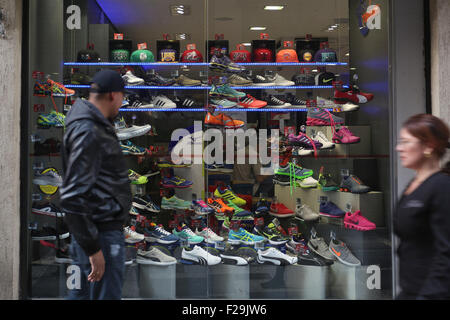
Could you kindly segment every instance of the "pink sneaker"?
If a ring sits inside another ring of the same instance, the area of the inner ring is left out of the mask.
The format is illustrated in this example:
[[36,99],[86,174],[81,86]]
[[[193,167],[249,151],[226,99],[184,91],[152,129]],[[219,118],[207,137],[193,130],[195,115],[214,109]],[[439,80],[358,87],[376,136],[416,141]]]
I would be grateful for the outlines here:
[[361,214],[360,210],[357,210],[356,212],[352,214],[351,212],[346,212],[344,219],[344,224],[345,228],[351,229],[355,229],[361,231],[367,231],[376,229],[376,224],[370,221]]
[[333,135],[332,141],[337,144],[352,144],[360,142],[360,138],[354,135],[353,134],[347,127],[341,127],[340,129],[335,131]]

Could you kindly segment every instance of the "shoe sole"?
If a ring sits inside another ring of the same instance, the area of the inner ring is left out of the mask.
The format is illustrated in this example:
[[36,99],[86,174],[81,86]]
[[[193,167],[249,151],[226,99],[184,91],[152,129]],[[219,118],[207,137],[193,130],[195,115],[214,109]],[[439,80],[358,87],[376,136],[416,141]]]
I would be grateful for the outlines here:
[[[330,259],[323,256],[316,250],[311,246],[310,247],[309,242],[307,245],[310,250],[319,256],[323,259],[329,262],[333,262],[334,260],[335,259]],[[334,255],[333,256],[334,258]]]
[[[302,176],[295,176],[291,178],[294,180],[302,180],[312,176],[313,175],[312,171],[311,174],[309,174]],[[290,175],[288,174],[282,173],[276,172],[278,173],[274,173],[280,175],[287,176],[289,177]]]
[[221,258],[218,262],[212,263],[208,263],[208,262],[205,258],[201,257],[197,257],[185,256],[182,255],[181,259],[191,262],[195,263],[196,264],[212,266],[215,265],[220,264],[221,260]]
[[55,262],[58,263],[65,263],[69,264],[73,263],[73,260],[69,258],[59,258],[55,257]]
[[149,208],[144,205],[139,204],[135,202],[132,202],[132,205],[140,209],[155,213],[159,213],[160,211],[161,210],[151,209]]
[[333,143],[338,144],[356,144],[360,142],[360,140],[352,142],[342,142],[341,140],[335,139],[334,138],[332,139]]
[[251,242],[238,239],[228,239],[228,243],[236,245],[238,244],[251,245],[255,245],[253,244],[264,242],[264,239],[259,241],[251,241]]
[[192,209],[190,206],[189,208],[183,207],[171,206],[163,205],[160,207],[164,210],[192,210]]
[[339,187],[324,187],[319,184],[319,189],[320,189],[325,192],[328,192],[335,191],[339,190]]
[[[220,254],[221,258],[222,258],[224,263],[227,264],[235,265],[239,266],[248,265],[248,261],[245,259],[241,257],[237,256],[232,256],[228,255]],[[235,262],[233,263],[229,263],[231,262]],[[230,262],[228,262],[229,260]]]
[[38,178],[34,179],[33,178],[33,183],[39,185],[48,185],[57,187],[61,187],[62,184],[60,183],[55,183],[44,179]]
[[254,83],[253,86],[276,86],[276,84],[274,83]]
[[128,155],[139,156],[145,155],[145,152],[140,153],[130,152],[123,152],[124,155]]
[[286,259],[271,257],[263,257],[259,255],[258,254],[257,261],[260,264],[268,264],[280,266],[285,266],[294,264],[295,262],[284,260]]
[[147,236],[145,238],[146,243],[147,242],[155,243],[153,242],[155,242],[163,244],[172,244],[178,241],[178,239],[176,240],[161,240],[163,239]]
[[377,228],[375,227],[364,227],[350,223],[344,221],[344,227],[348,229],[353,229],[359,231],[367,231],[374,230]]
[[137,257],[136,260],[137,263],[142,264],[154,265],[165,266],[172,265],[177,263],[177,261],[167,262],[159,262],[143,258],[141,258]]
[[287,217],[291,217],[295,215],[295,213],[284,214],[276,213],[275,213],[271,211],[269,211],[269,214],[273,216],[283,218]]
[[351,189],[343,188],[339,188],[339,191],[342,192],[349,192],[355,194],[362,194],[367,193],[371,190],[370,189],[366,191],[358,191],[360,192],[354,191],[349,190]]
[[182,189],[191,187],[193,185],[182,186],[174,185],[162,184],[162,187],[167,188],[178,188]]
[[326,213],[319,212],[319,215],[332,218],[343,218],[345,215],[345,213],[339,216],[335,215],[326,214]]
[[123,140],[127,140],[136,137],[144,135],[151,130],[151,126],[150,128],[146,129],[137,130],[133,132],[129,133],[122,134],[118,133],[117,134],[118,139],[122,141]]

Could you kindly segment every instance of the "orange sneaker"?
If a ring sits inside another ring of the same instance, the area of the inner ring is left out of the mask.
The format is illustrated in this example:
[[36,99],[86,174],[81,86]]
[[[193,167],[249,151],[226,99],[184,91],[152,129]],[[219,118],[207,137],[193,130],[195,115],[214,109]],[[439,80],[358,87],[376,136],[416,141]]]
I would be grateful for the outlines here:
[[223,126],[227,129],[237,129],[243,127],[245,123],[243,121],[239,120],[235,120],[230,117],[225,115],[226,114],[221,113],[216,116],[212,115],[209,111],[206,116],[204,121],[205,125],[216,126]]
[[214,209],[218,214],[234,213],[234,209],[224,203],[222,199],[218,199],[208,198],[207,201],[208,201],[208,205]]
[[59,97],[66,97],[71,96],[75,94],[75,91],[64,87],[63,85],[54,81],[50,79],[47,79],[47,86],[52,96]]

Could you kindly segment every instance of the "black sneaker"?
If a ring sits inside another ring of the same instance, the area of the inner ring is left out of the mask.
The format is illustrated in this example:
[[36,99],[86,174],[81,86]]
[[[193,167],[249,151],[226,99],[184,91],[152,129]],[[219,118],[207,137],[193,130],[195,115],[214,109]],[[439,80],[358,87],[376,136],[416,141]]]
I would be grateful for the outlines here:
[[148,211],[154,213],[158,213],[160,212],[160,208],[154,203],[149,195],[146,195],[145,198],[141,198],[137,196],[133,197],[132,205],[137,208],[139,209]]
[[153,108],[154,106],[153,104],[145,101],[141,99],[138,95],[134,94],[132,95],[130,95],[123,100],[125,100],[127,104],[126,105],[127,108]]
[[53,138],[48,138],[50,139],[46,139],[42,144],[39,140],[34,143],[34,155],[37,156],[44,156],[57,155],[60,153],[61,147],[61,141],[58,140]]
[[350,176],[343,177],[341,181],[340,187],[340,191],[349,192],[359,194],[366,193],[370,191],[370,187],[363,184],[363,183],[357,176],[353,175],[348,175]]
[[175,97],[172,101],[176,103],[177,108],[202,108],[201,103],[198,102],[191,98],[187,97],[179,98],[180,97]]
[[288,93],[283,96],[284,101],[288,102],[294,107],[306,107],[307,105],[307,101],[299,98],[295,96],[295,95],[291,93]]
[[257,75],[253,77],[252,81],[254,86],[275,86],[275,83],[272,81],[271,81],[265,77],[260,75]]
[[291,179],[290,181],[290,177],[286,175],[279,175],[275,174],[273,178],[273,182],[275,183],[283,186],[290,185]]
[[283,235],[278,231],[273,223],[269,223],[266,227],[260,226],[255,226],[253,230],[253,233],[259,235],[268,239],[269,243],[275,245],[279,245],[284,244],[289,241],[289,238]]
[[59,218],[64,217],[64,213],[56,206],[50,203],[45,203],[41,204],[37,203],[33,203],[32,206],[32,213],[35,214],[44,215],[53,217],[57,217]]
[[68,248],[67,247],[63,249],[56,249],[55,260],[56,263],[65,263],[70,264],[74,262],[70,256]]
[[255,209],[255,217],[259,215],[263,215],[265,213],[269,213],[270,205],[266,199],[260,199],[257,203]]
[[267,95],[266,97],[261,100],[268,102],[267,103],[267,107],[270,108],[281,108],[290,107],[291,105],[290,103],[283,101],[272,95]]
[[175,84],[177,80],[173,79],[165,78],[156,73],[154,74],[147,73],[144,78],[146,85],[151,86],[171,86]]
[[32,240],[56,240],[57,238],[61,239],[65,239],[69,237],[71,233],[67,232],[66,232],[58,234],[56,230],[52,227],[44,226],[42,229],[38,230],[31,230],[31,234]]

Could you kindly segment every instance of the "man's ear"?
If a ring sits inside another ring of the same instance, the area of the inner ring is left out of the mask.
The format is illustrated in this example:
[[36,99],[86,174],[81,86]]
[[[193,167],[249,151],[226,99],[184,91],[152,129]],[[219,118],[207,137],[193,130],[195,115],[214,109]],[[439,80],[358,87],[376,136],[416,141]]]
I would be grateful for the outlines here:
[[108,93],[108,95],[109,101],[113,101],[114,100],[113,93],[112,92]]

